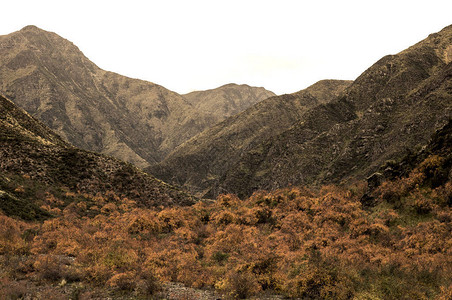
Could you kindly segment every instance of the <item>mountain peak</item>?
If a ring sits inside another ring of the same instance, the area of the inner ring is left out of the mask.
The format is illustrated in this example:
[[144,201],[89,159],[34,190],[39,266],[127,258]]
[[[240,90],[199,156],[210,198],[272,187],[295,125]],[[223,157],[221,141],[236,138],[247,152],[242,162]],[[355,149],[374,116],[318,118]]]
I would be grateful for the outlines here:
[[[153,83],[125,77],[99,68],[85,56],[76,45],[56,33],[43,30],[32,24],[16,32],[0,37],[0,49],[6,49],[0,53],[0,72],[1,92],[61,135],[63,139],[78,147],[114,156],[142,167],[161,161],[163,157],[183,142],[200,132],[225,118],[242,111],[253,104],[274,94],[262,88],[257,89],[243,85],[230,85],[222,89],[216,89],[202,93],[196,93],[186,97],[170,91]],[[193,102],[200,103],[195,108]]]
[[246,84],[245,84],[230,83],[226,84],[225,84],[219,87],[220,88],[236,87],[246,87],[244,88],[248,87],[249,88],[250,86]]
[[255,87],[244,84],[228,83],[217,88],[203,91],[196,91],[183,95],[197,110],[206,112],[213,121],[212,124],[223,121],[227,117],[234,115],[243,111],[258,102],[275,95],[273,92],[269,91],[262,87]]
[[48,31],[47,31],[38,27],[34,25],[28,25],[17,31],[20,33],[25,34],[44,35],[45,35],[51,34],[58,35],[52,32]]
[[43,30],[38,27],[34,25],[28,25],[24,27],[19,31],[25,32],[23,31],[45,31]]

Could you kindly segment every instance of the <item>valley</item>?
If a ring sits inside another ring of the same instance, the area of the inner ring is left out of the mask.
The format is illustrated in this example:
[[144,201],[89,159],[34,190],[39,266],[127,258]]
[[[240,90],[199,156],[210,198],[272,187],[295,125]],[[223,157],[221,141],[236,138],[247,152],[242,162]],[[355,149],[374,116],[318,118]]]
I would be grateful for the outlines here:
[[53,33],[31,25],[0,39],[0,299],[285,299],[450,299],[452,295],[452,59],[452,25],[397,54],[384,56],[354,80],[322,80],[296,93],[277,95],[263,88],[229,83],[218,88],[181,95],[151,82],[126,77],[100,69],[72,43]]

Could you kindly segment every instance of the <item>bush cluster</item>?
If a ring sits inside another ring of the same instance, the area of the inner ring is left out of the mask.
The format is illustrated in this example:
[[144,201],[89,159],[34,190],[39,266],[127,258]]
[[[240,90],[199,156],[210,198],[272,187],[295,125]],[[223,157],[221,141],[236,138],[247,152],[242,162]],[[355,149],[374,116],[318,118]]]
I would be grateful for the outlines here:
[[[191,287],[213,287],[227,298],[242,299],[265,293],[276,293],[295,298],[308,299],[407,299],[430,298],[446,299],[450,294],[452,279],[452,244],[449,239],[452,228],[452,216],[450,203],[452,184],[448,181],[432,186],[426,174],[437,174],[434,167],[440,165],[441,158],[430,158],[420,168],[415,170],[407,177],[383,183],[375,193],[375,206],[364,208],[359,200],[362,194],[357,188],[347,189],[327,185],[317,192],[302,188],[289,188],[271,192],[258,192],[246,200],[241,200],[233,195],[222,195],[214,202],[200,202],[190,207],[176,207],[153,209],[140,208],[132,201],[117,196],[111,192],[107,195],[70,195],[76,199],[89,199],[84,202],[75,202],[62,210],[53,210],[54,218],[42,222],[28,223],[0,214],[0,253],[5,257],[19,257],[20,263],[5,260],[1,262],[4,272],[0,274],[3,283],[20,278],[55,283],[82,282],[87,285],[104,286],[117,292],[145,296],[154,295],[165,281],[179,282]],[[11,284],[7,289],[2,283],[2,293],[21,294],[23,288]],[[59,202],[48,195],[51,200],[43,209],[52,210],[52,203]]]

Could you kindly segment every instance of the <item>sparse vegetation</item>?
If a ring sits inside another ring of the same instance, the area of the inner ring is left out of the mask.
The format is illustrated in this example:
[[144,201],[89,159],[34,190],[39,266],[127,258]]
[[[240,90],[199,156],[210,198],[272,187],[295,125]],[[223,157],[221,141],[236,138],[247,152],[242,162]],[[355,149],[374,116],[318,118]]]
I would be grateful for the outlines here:
[[[450,299],[452,294],[452,123],[449,115],[451,96],[450,81],[452,70],[450,62],[446,63],[441,53],[451,42],[450,27],[397,55],[384,57],[349,86],[348,82],[326,81],[301,92],[268,100],[259,106],[270,108],[260,115],[272,118],[285,111],[290,112],[282,122],[295,123],[273,128],[274,136],[266,136],[266,120],[247,119],[247,114],[226,121],[200,137],[205,150],[186,153],[191,169],[176,157],[175,161],[183,180],[200,175],[194,171],[199,167],[207,179],[199,186],[204,194],[217,195],[216,199],[198,200],[179,189],[154,178],[128,163],[73,147],[0,95],[0,299],[80,299],[99,298],[144,299],[161,298],[182,299],[197,298],[198,291],[210,289],[226,299],[260,298],[267,294],[300,299]],[[166,92],[162,89],[100,71],[83,58],[86,65],[103,76],[117,78],[106,81],[116,89],[121,84],[130,93],[157,88],[159,97]],[[227,139],[209,141],[210,136],[222,131],[224,126],[244,119],[255,126],[234,132],[243,137],[231,142]],[[178,295],[164,294],[165,287],[183,285],[192,289]],[[168,108],[163,102],[153,113],[159,122],[168,117]],[[40,42],[37,27],[27,27],[19,33]],[[378,171],[366,180],[350,181],[355,176],[362,179],[366,170]],[[338,182],[345,179],[340,186],[320,184],[323,179]],[[316,186],[304,186],[299,184],[312,181],[319,174]],[[259,139],[253,140],[253,128],[261,128]],[[92,92],[82,84],[76,87],[88,95]],[[46,33],[46,43],[58,36]],[[86,70],[75,69],[74,74],[82,76]],[[68,91],[68,80],[63,80],[60,84]],[[54,60],[48,67],[61,75],[55,67]],[[283,106],[281,110],[271,108],[277,102]],[[115,91],[109,101],[122,93]],[[94,118],[85,118],[90,127]],[[219,194],[229,189],[236,193]],[[416,143],[426,147],[411,148]],[[69,44],[74,54],[79,51]],[[232,163],[228,155],[236,157]],[[257,190],[264,187],[271,191]]]
[[[452,229],[452,211],[449,203],[452,192],[450,180],[438,186],[432,185],[429,174],[442,169],[446,160],[436,156],[429,156],[405,178],[385,182],[374,191],[376,205],[365,209],[359,201],[365,190],[361,187],[349,189],[327,186],[316,192],[308,189],[290,188],[272,192],[259,192],[243,201],[232,195],[222,195],[214,202],[200,202],[190,207],[178,207],[159,209],[147,209],[138,207],[135,202],[115,195],[72,195],[84,200],[59,211],[53,210],[55,199],[48,207],[55,216],[41,223],[27,223],[5,216],[1,217],[3,231],[0,235],[3,257],[11,259],[2,261],[3,280],[10,281],[19,277],[43,282],[75,284],[80,282],[87,286],[107,286],[112,293],[139,293],[143,295],[156,293],[163,282],[181,282],[187,286],[199,288],[215,288],[227,298],[242,299],[263,293],[275,293],[301,299],[345,299],[356,298],[407,299],[444,297],[452,280],[452,266],[450,236]],[[397,203],[384,196],[396,187],[400,190]],[[32,239],[27,232],[33,232]]]

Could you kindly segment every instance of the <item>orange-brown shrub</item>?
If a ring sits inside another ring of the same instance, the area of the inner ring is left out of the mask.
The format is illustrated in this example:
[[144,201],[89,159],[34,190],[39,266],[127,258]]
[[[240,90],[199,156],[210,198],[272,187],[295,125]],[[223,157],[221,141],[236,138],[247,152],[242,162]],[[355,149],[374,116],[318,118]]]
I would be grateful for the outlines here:
[[[452,243],[449,235],[452,230],[452,214],[449,204],[452,188],[450,182],[435,188],[423,186],[426,171],[434,162],[425,163],[422,171],[414,170],[409,177],[383,183],[376,193],[376,207],[364,209],[359,201],[360,193],[332,186],[315,191],[294,187],[271,192],[260,191],[244,201],[232,195],[222,195],[215,201],[204,201],[188,207],[145,209],[112,193],[82,197],[103,208],[96,210],[80,204],[68,205],[60,215],[38,224],[28,224],[0,214],[0,254],[24,256],[26,261],[35,261],[32,268],[23,268],[22,278],[35,275],[45,281],[54,282],[63,278],[70,281],[80,280],[89,285],[108,286],[114,289],[148,295],[155,293],[161,282],[174,281],[193,287],[215,287],[230,298],[249,297],[261,292],[280,293],[291,297],[344,299],[356,297],[392,298],[400,296],[404,288],[412,285],[412,295],[428,298],[439,293],[441,286],[452,283]],[[71,257],[70,265],[63,261]],[[73,194],[74,198],[80,199],[80,194]]]
[[136,285],[136,273],[132,271],[126,271],[128,272],[119,273],[112,276],[107,282],[107,283],[110,287],[115,288],[121,290],[131,291],[135,289]]
[[39,278],[39,279],[54,282],[58,281],[64,277],[63,265],[60,257],[54,255],[50,255],[46,254],[47,255],[39,255],[36,260],[33,266]]
[[255,276],[251,272],[244,270],[230,270],[223,279],[219,280],[216,284],[216,288],[228,299],[246,299],[257,294],[262,290]]

